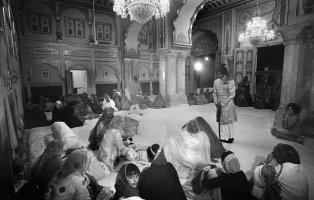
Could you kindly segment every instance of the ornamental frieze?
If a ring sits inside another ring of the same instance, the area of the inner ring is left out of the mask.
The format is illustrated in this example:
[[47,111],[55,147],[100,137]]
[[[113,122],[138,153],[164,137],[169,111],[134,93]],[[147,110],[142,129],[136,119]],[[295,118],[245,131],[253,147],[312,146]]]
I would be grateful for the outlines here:
[[89,60],[65,60],[65,63],[66,69],[74,68],[77,69],[92,69],[92,62]]
[[50,48],[45,48],[31,47],[27,47],[26,50],[27,54],[43,55],[59,55],[59,50]]
[[116,53],[108,52],[101,52],[95,51],[94,53],[94,57],[97,58],[117,58],[117,54]]
[[64,55],[67,56],[82,57],[91,57],[92,55],[93,54],[89,51],[75,50],[64,50]]

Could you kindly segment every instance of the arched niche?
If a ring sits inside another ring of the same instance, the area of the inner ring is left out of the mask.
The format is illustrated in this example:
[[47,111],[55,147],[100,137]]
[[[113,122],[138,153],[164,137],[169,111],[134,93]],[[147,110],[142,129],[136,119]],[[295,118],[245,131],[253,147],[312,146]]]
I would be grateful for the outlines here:
[[217,35],[213,32],[209,30],[205,31],[200,31],[194,34],[193,35],[192,54],[194,55],[198,55],[215,53],[218,49],[218,40]]
[[100,82],[117,82],[119,78],[119,75],[117,69],[113,66],[109,64],[103,63],[97,63],[96,71],[96,75],[95,82],[99,83]]
[[130,24],[126,32],[125,39],[125,51],[126,57],[131,56],[139,56],[139,42],[138,37],[141,30],[144,25],[145,24],[141,24],[135,21],[134,22]]
[[61,82],[61,79],[58,68],[47,63],[42,63],[38,65],[31,68],[30,71],[29,78],[30,76],[30,83],[38,83],[57,82]]

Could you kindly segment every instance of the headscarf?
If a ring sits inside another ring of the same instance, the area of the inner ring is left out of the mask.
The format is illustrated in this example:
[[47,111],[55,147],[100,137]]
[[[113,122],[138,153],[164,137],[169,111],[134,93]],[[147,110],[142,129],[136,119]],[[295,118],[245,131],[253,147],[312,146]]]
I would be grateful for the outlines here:
[[83,176],[85,176],[85,174],[89,166],[90,159],[88,158],[87,154],[87,150],[83,149],[76,149],[78,150],[74,150],[68,157],[61,167],[60,172],[58,178],[58,180],[60,176],[62,177],[66,177],[77,172]]
[[[149,151],[153,154],[154,158],[152,162],[152,165],[165,165],[167,164],[167,160],[165,156],[164,149],[160,146],[157,144],[155,144],[153,145],[149,147],[148,146]],[[158,147],[158,149],[153,148],[154,145],[157,145]]]
[[62,101],[57,101],[56,100],[55,105],[58,109],[61,109],[63,105],[61,102]]
[[39,157],[37,162],[32,169],[30,177],[30,179],[36,179],[41,173],[44,167],[46,162],[51,158],[58,155],[61,157],[61,153],[63,149],[63,145],[62,140],[58,139],[55,139],[49,143],[43,154]]
[[131,187],[128,185],[127,174],[126,169],[129,164],[124,164],[120,169],[117,175],[116,180],[115,186],[116,192],[113,198],[113,200],[119,199],[120,197],[125,196],[123,197],[139,196],[138,189],[136,188]]
[[123,126],[125,122],[125,116],[121,115],[117,115],[115,116],[114,116],[110,123],[109,128],[110,129],[114,129],[118,130],[122,132],[123,130]]
[[222,170],[223,172],[228,174],[232,173],[236,173],[242,170],[240,168],[241,166],[238,159],[235,155],[235,154],[231,152],[232,153],[228,153],[231,151],[228,151],[223,153],[222,157],[222,159],[225,153],[226,153],[230,154],[226,156],[223,160],[222,164],[223,168]]

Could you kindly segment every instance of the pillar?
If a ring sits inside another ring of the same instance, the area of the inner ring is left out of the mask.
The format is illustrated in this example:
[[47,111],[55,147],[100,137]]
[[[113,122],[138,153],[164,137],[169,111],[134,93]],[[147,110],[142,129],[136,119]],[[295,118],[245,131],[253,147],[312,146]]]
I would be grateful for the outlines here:
[[63,97],[67,96],[66,93],[67,95],[66,90],[66,77],[61,77],[62,85],[62,95]]
[[61,24],[60,25],[61,18],[60,7],[58,2],[55,2],[55,10],[56,16],[55,14],[56,24],[56,31],[57,41],[62,41],[62,37]]
[[166,66],[166,58],[163,53],[156,53],[157,57],[158,55],[159,61],[159,92],[162,96],[166,95],[166,70],[165,72]]
[[32,97],[32,95],[30,87],[30,77],[27,77],[26,85],[27,93],[28,102],[31,101]]
[[153,95],[153,87],[152,80],[154,76],[154,74],[152,73],[149,75],[150,79],[150,95]]
[[180,52],[178,56],[177,65],[177,76],[176,74],[177,79],[176,90],[178,94],[179,98],[181,102],[186,102],[187,104],[187,99],[185,85],[185,64],[186,58],[189,52]]
[[93,11],[90,9],[88,9],[88,19],[87,23],[88,21],[89,31],[89,42],[90,44],[94,44],[95,40],[94,42],[93,26],[94,22],[93,24]]

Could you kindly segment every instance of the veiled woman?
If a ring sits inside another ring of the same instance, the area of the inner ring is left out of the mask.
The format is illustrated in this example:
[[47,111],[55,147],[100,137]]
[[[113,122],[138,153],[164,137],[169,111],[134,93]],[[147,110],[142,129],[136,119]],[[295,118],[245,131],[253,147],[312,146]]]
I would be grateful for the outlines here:
[[147,156],[150,163],[151,161],[151,166],[146,168],[141,172],[140,177],[138,184],[139,194],[140,192],[140,197],[146,200],[186,200],[186,198],[183,190],[177,173],[175,169],[171,163],[167,162],[163,149],[159,144],[155,144],[147,148]]
[[92,130],[91,130],[88,141],[90,142],[89,147],[92,150],[97,150],[99,147],[104,135],[109,127],[110,123],[114,116],[114,109],[110,108],[105,108],[101,116]]
[[192,118],[183,129],[181,133],[172,137],[170,137],[164,147],[165,155],[168,161],[175,167],[179,174],[180,178],[185,178],[195,172],[198,168],[211,162],[211,157],[210,148],[211,148],[209,139],[205,132],[201,131],[196,120]]
[[89,179],[86,175],[86,171],[88,168],[90,160],[88,158],[86,149],[77,149],[72,152],[68,157],[61,167],[61,169],[55,174],[51,180],[45,193],[45,199],[48,200],[85,200],[91,198],[87,187],[90,183]]
[[266,108],[266,104],[267,88],[267,84],[265,80],[265,77],[262,75],[259,82],[256,87],[256,94],[255,101],[255,105],[254,107],[258,109],[264,109]]
[[[283,144],[279,143],[274,148],[265,161],[260,163],[255,169],[253,173],[253,181],[254,185],[252,191],[252,195],[259,199],[268,200],[277,200],[281,199],[288,200],[309,200],[309,187],[307,178],[306,173],[301,163],[300,157],[297,151],[291,146],[287,144]],[[274,166],[268,165],[273,159],[277,165]]]
[[53,176],[57,170],[59,170],[63,162],[61,155],[63,148],[63,144],[61,140],[57,139],[55,139],[50,142],[44,152],[37,160],[31,171],[30,178],[29,176],[29,181],[34,181],[36,184],[42,195],[44,192],[50,180]]
[[122,137],[123,129],[122,125],[124,122],[124,117],[120,115],[116,115],[112,120],[108,129],[103,137],[102,141],[99,147],[99,160],[105,163],[109,169],[109,170],[114,171],[115,165],[115,161],[122,155],[126,155],[128,151],[128,148],[123,144]]
[[250,85],[248,79],[248,78],[246,75],[240,83],[239,82],[237,93],[237,104],[238,106],[242,106],[244,107],[248,106],[248,104],[250,93],[249,94],[250,89]]

